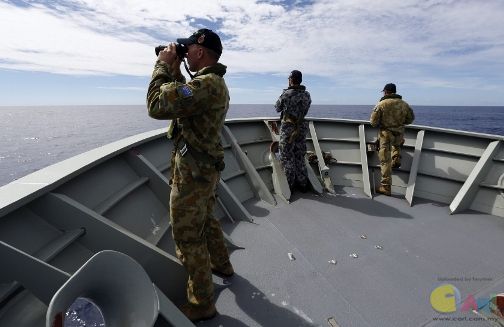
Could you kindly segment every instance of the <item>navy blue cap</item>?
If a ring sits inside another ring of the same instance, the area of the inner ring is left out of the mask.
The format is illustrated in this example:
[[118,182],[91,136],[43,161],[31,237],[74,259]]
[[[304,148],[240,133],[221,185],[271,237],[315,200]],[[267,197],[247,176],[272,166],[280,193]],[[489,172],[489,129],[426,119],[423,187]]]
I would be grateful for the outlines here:
[[178,43],[188,46],[192,44],[197,44],[205,47],[214,51],[219,55],[223,54],[222,53],[222,44],[220,38],[216,33],[209,29],[201,29],[197,31],[187,38],[181,38],[177,39]]
[[389,83],[385,85],[382,91],[382,92],[385,91],[392,93],[396,93],[396,85],[392,83]]

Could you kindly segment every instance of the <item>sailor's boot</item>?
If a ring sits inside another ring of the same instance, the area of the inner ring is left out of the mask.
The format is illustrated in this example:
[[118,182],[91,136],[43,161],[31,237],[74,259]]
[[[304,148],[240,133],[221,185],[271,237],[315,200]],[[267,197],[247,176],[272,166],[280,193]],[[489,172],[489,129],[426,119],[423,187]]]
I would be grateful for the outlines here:
[[308,184],[304,184],[306,185],[300,185],[298,186],[299,190],[303,193],[307,193],[309,190],[309,188]]
[[211,269],[214,274],[219,275],[225,277],[229,277],[233,276],[234,272],[234,270],[232,264],[231,265],[230,261],[228,261],[222,265],[218,266],[211,264]]
[[199,306],[193,305],[187,302],[186,304],[179,306],[179,310],[190,320],[194,322],[210,319],[216,316],[217,312],[214,304],[204,305]]
[[389,185],[382,185],[376,189],[376,193],[383,194],[389,196],[391,196],[391,186]]

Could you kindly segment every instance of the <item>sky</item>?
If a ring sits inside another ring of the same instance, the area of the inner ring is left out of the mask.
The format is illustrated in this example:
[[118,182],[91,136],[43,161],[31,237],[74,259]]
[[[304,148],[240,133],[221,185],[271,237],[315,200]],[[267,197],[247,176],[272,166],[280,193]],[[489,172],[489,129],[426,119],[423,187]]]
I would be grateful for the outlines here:
[[199,28],[210,28],[221,36],[224,50],[220,61],[228,67],[226,78],[232,104],[273,104],[287,84],[288,73],[295,68],[303,72],[303,83],[310,92],[314,104],[372,104],[378,101],[384,84],[394,82],[403,98],[413,105],[483,105],[504,106],[504,0],[275,0],[200,0],[112,0],[24,1],[0,1],[0,106],[51,105],[142,105],[155,61],[154,47],[190,35]]

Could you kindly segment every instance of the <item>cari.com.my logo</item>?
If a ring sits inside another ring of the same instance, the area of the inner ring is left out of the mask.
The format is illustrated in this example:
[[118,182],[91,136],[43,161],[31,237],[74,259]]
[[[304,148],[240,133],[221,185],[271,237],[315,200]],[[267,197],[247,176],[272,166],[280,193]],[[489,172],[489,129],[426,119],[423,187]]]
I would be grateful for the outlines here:
[[488,297],[476,297],[472,294],[467,295],[463,300],[460,292],[454,285],[448,284],[444,284],[432,290],[430,297],[430,302],[433,309],[440,313],[452,313],[458,310],[461,312],[478,311],[489,311],[490,314],[491,307],[489,303],[496,294],[493,294]]

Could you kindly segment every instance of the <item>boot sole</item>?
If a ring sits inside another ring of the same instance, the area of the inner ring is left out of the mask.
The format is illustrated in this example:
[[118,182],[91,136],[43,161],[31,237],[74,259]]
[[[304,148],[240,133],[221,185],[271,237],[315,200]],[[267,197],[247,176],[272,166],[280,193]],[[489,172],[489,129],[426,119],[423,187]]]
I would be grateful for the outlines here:
[[234,274],[234,272],[230,274],[227,274],[217,270],[211,269],[213,270],[211,270],[213,274],[218,276],[221,277],[226,277],[228,278],[233,276]]
[[212,319],[216,316],[218,312],[216,311],[210,316],[204,317],[196,319],[193,320],[188,318],[191,322],[195,323],[208,320]]

